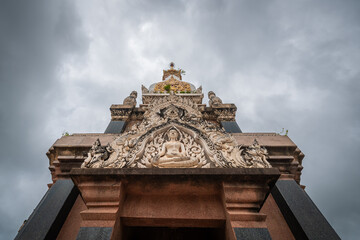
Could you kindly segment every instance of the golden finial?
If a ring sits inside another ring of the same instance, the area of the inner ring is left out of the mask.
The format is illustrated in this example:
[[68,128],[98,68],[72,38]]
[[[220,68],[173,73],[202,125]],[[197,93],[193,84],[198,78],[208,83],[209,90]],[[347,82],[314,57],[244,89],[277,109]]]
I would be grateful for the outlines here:
[[191,87],[189,83],[184,82],[180,81],[182,80],[182,76],[181,75],[182,71],[183,70],[179,69],[178,70],[174,69],[175,65],[172,61],[169,65],[170,69],[166,70],[163,70],[163,75],[162,79],[163,81],[156,84],[154,88],[155,93],[156,92],[162,92],[166,91],[168,92],[172,91],[177,92],[191,92]]

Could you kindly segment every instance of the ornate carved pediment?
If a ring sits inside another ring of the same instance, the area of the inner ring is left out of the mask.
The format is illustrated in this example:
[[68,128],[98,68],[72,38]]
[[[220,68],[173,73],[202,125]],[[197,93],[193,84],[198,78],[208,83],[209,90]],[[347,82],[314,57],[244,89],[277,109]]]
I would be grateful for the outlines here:
[[197,104],[193,102],[191,98],[187,98],[179,96],[175,94],[171,94],[165,97],[155,98],[152,103],[148,105],[148,111],[143,115],[148,117],[150,116],[159,113],[163,111],[171,106],[175,106],[179,109],[183,109],[186,113],[187,117],[192,117],[201,118],[202,116],[201,112],[198,109]]
[[191,99],[181,97],[173,94],[168,96],[156,99],[150,104],[145,112],[142,122],[133,125],[130,130],[124,133],[114,141],[106,148],[101,151],[107,157],[100,157],[94,149],[101,147],[98,141],[92,148],[86,161],[82,167],[87,168],[132,168],[134,167],[143,168],[237,168],[241,167],[248,168],[260,168],[271,167],[266,159],[267,155],[267,151],[256,142],[251,146],[247,148],[238,145],[232,135],[226,132],[216,123],[203,120],[202,115],[197,106]]

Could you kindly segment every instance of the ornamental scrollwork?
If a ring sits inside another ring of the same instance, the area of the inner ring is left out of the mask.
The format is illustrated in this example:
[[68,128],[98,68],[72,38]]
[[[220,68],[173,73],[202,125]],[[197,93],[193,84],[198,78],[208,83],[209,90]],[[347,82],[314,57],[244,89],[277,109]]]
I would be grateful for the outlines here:
[[198,106],[189,98],[185,98],[172,94],[165,97],[155,99],[146,109],[141,122],[133,124],[128,130],[105,147],[101,146],[100,141],[96,141],[90,151],[87,158],[82,165],[83,168],[266,168],[271,167],[267,160],[267,152],[265,148],[260,146],[256,140],[253,145],[246,148],[239,146],[234,138],[231,134],[225,132],[223,128],[216,122],[204,120],[202,113],[198,110]]

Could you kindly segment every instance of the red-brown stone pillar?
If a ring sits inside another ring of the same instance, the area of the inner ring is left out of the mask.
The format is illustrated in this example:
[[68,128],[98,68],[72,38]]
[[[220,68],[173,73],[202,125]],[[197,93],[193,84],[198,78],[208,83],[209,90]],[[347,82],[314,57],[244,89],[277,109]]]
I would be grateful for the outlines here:
[[[238,235],[244,230],[248,232],[254,230],[263,232],[270,237],[270,236],[267,232],[265,221],[266,215],[259,212],[262,204],[265,200],[265,198],[269,191],[269,186],[264,183],[249,183],[236,181],[238,182],[223,182],[222,186],[223,194],[223,201],[226,217],[226,238],[229,240],[233,240],[238,239]],[[251,239],[249,235],[247,232],[247,239]]]
[[123,199],[123,185],[120,180],[112,179],[105,179],[101,181],[96,181],[84,178],[81,182],[76,184],[80,191],[83,199],[88,209],[81,212],[81,216],[83,221],[83,227],[113,227],[116,219],[117,213],[121,204],[121,199]]

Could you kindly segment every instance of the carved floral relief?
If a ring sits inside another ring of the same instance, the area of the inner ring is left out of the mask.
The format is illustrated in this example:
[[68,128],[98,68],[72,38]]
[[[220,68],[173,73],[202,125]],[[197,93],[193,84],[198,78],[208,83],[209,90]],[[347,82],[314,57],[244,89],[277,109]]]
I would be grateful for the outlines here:
[[216,123],[203,120],[203,117],[196,104],[190,99],[172,94],[168,96],[155,99],[149,106],[144,114],[144,119],[139,123],[133,125],[130,130],[124,133],[106,147],[101,147],[100,140],[95,142],[82,166],[84,168],[266,168],[271,167],[267,160],[267,152],[265,148],[260,146],[256,140],[253,145],[246,148],[238,145],[232,135],[226,132]]

